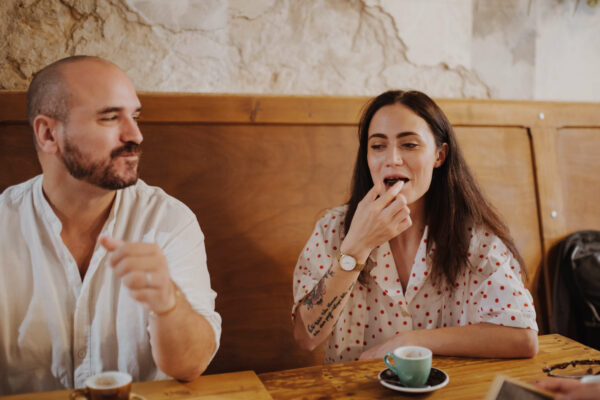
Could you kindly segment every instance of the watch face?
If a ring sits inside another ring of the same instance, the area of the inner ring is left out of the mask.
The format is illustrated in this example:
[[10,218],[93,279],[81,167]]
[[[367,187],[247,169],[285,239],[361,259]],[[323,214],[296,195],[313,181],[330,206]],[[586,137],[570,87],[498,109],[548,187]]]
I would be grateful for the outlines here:
[[356,265],[356,261],[353,257],[345,255],[343,255],[340,259],[340,264],[341,268],[347,271],[350,271],[354,269]]

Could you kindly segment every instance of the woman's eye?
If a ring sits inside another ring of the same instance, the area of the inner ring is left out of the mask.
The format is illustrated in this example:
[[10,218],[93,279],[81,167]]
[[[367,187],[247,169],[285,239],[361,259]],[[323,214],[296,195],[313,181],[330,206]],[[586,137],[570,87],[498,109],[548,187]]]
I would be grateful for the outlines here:
[[402,146],[406,148],[412,149],[417,147],[419,145],[416,143],[404,143]]
[[378,144],[373,144],[372,146],[371,144],[371,149],[376,150],[380,150],[384,148],[384,145]]

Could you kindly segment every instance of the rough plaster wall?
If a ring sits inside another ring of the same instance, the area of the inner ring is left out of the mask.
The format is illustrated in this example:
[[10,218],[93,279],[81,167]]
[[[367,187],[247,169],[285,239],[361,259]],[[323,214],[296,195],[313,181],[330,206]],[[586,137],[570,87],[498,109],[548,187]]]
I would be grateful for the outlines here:
[[534,92],[535,61],[536,11],[536,3],[518,0],[502,0],[503,7],[498,7],[497,2],[483,1],[475,1],[472,48],[472,66],[489,88],[491,98],[531,98]]
[[113,60],[131,76],[137,88],[144,91],[341,95],[372,95],[389,88],[414,88],[423,90],[435,97],[600,100],[600,46],[596,39],[600,33],[600,6],[593,10],[583,1],[575,8],[576,0],[435,0],[419,1],[405,0],[154,0],[1,0],[0,9],[0,90],[24,90],[34,71],[60,57],[76,54],[94,54]]
[[537,14],[538,24],[538,33],[536,39],[536,59],[545,61],[536,64],[534,98],[554,100],[585,100],[600,101],[600,4],[594,8],[587,7],[582,0],[574,13],[572,2],[557,0],[547,0],[546,6]]

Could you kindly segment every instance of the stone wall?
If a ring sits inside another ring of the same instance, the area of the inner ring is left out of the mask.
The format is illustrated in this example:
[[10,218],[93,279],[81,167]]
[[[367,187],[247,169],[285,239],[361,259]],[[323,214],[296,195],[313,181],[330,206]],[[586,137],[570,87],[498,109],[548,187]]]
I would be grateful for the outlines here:
[[322,95],[372,95],[389,88],[417,88],[437,97],[600,101],[600,6],[590,6],[586,0],[197,0],[1,0],[0,12],[0,90],[24,90],[34,71],[59,58],[75,54],[93,54],[112,60],[127,72],[139,90],[147,91]]

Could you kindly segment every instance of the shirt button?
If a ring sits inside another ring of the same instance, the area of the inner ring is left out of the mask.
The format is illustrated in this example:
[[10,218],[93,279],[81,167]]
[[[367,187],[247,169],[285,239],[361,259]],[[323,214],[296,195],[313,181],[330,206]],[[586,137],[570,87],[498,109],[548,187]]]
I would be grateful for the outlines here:
[[404,310],[402,312],[402,316],[405,317],[411,316],[410,315],[410,314]]
[[86,350],[83,349],[78,351],[77,356],[81,359],[83,359],[84,358],[86,354]]

